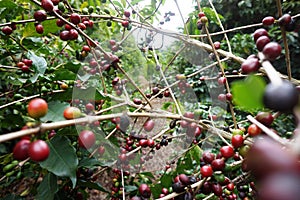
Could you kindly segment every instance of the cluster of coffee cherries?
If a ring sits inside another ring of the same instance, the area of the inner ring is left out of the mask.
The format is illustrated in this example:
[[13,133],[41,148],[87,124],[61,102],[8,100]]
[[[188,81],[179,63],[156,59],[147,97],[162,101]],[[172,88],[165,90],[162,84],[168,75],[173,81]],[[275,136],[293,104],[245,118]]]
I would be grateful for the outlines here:
[[[266,60],[273,61],[280,56],[282,50],[281,45],[276,42],[272,42],[269,37],[268,31],[264,28],[260,28],[255,31],[253,35],[254,41],[256,44],[257,49],[264,54]],[[286,31],[290,31],[294,30],[295,26],[295,20],[288,14],[284,14],[282,17],[277,20],[273,19],[275,18],[271,16],[265,17],[262,21],[263,25],[268,26],[272,25],[277,21],[279,25],[285,29]],[[260,67],[259,59],[254,55],[250,55],[246,60],[243,64],[242,62],[241,69],[242,73],[248,74],[250,73],[257,72]]]
[[[25,136],[23,137],[22,137],[20,141],[15,144],[13,151],[13,157],[17,160],[24,160],[28,158],[28,157],[32,160],[38,162],[39,162],[43,161],[47,159],[50,153],[50,150],[48,145],[45,141],[40,139],[36,139],[35,141],[31,142],[31,137]],[[46,115],[48,111],[48,106],[47,102],[43,99],[39,98],[35,98],[30,101],[27,108],[28,114],[31,118],[38,119]],[[28,127],[24,127],[25,130]]]
[[23,59],[17,63],[17,67],[19,68],[24,72],[28,72],[30,71],[30,67],[31,67],[33,63],[32,60],[24,58],[25,59]]
[[127,10],[125,10],[123,14],[124,14],[124,18],[122,22],[121,23],[122,26],[128,30],[131,30],[132,26],[130,23],[130,20],[131,12]]
[[178,83],[178,87],[180,91],[181,94],[185,94],[190,87],[191,89],[191,85],[187,82],[186,77],[185,75],[181,74],[177,74],[175,77],[176,81],[180,81]]
[[[122,183],[122,171],[120,169],[114,168],[112,171],[114,174],[112,181],[111,192],[111,199],[114,200],[119,200],[122,196],[123,192]],[[123,173],[124,181],[127,181],[130,175],[130,172],[128,171],[124,171]]]
[[[233,98],[231,93],[227,92],[229,93],[224,94],[224,93],[219,94],[218,96],[218,100],[225,102],[226,101],[230,101],[228,102],[232,101],[232,97]],[[227,80],[227,78],[223,76],[222,76],[218,78],[218,83],[221,87],[222,85],[224,86],[226,84]]]
[[17,29],[17,27],[15,23],[11,23],[11,25],[9,25],[2,27],[2,30],[1,28],[2,33],[3,33],[8,36],[9,34],[10,36],[13,32],[13,31]]
[[130,200],[142,200],[149,199],[151,196],[151,192],[150,188],[147,184],[144,183],[140,184],[140,185],[138,189],[139,193],[140,194],[132,197],[131,198]]
[[127,79],[120,79],[120,77],[115,77],[112,81],[112,85],[114,90],[118,96],[121,96],[123,93],[124,88],[122,87],[127,83]]
[[203,26],[204,25],[208,22],[208,18],[206,16],[204,12],[199,12],[198,15],[199,18],[197,22],[197,28],[198,30],[202,30]]
[[[265,107],[282,112],[291,112],[294,107],[298,104],[299,95],[296,89],[292,83],[288,81],[281,81],[281,83],[273,83],[271,82],[266,86],[263,98],[263,100]],[[266,29],[260,28],[255,31],[253,35],[256,46],[259,51],[263,54],[264,58],[261,62],[268,61],[273,61],[279,57],[282,49],[280,44],[271,41],[268,33]],[[241,71],[246,74],[251,73],[257,72],[260,67],[260,61],[255,55],[251,55],[241,64]],[[290,26],[290,23],[294,23],[290,15],[284,14],[278,21],[279,25],[283,27]],[[274,19],[271,17],[267,17],[263,20],[263,24],[269,25],[274,23]],[[284,104],[281,102],[285,102]]]

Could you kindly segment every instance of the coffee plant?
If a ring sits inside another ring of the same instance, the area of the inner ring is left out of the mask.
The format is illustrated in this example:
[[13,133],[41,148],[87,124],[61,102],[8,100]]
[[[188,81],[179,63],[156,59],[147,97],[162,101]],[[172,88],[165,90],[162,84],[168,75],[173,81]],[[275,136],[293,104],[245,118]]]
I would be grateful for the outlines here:
[[[187,16],[183,16],[181,11],[184,1],[102,0],[87,1],[79,0],[31,0],[25,1],[0,0],[0,103],[0,199],[119,199],[142,200],[148,199],[173,200],[213,199],[228,200],[298,200],[300,193],[299,156],[300,152],[299,63],[299,5],[298,1],[218,0],[193,0],[194,10]],[[165,24],[180,26],[177,32],[164,29]],[[167,13],[160,13],[162,6],[166,7],[174,2]],[[180,21],[174,20],[178,14]]]

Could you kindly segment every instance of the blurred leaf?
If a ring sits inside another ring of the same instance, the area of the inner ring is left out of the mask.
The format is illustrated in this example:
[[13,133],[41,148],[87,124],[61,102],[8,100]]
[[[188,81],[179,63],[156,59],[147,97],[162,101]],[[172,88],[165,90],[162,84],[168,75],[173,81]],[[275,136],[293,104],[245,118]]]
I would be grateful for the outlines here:
[[128,192],[129,193],[137,190],[138,188],[135,186],[130,185],[126,185],[125,188],[125,192]]
[[51,173],[48,173],[47,175],[43,177],[43,181],[40,184],[37,189],[37,193],[38,191],[36,198],[38,200],[52,200],[54,197],[56,192],[58,191],[57,176]]
[[133,5],[138,4],[140,2],[144,0],[134,0],[130,3]]
[[266,84],[263,78],[262,78],[258,76],[252,75],[241,81],[236,81],[232,83],[233,102],[244,110],[249,111],[256,109],[261,109],[264,107],[263,102],[263,97],[264,91]]
[[31,51],[28,51],[27,56],[28,59],[32,60],[33,64],[34,67],[35,65],[36,70],[34,76],[30,78],[30,81],[33,83],[35,83],[37,80],[39,76],[44,75],[45,72],[47,67],[47,63],[45,59],[42,57],[38,57],[40,56],[35,55],[35,53]]
[[78,181],[78,185],[81,186],[82,186],[94,189],[107,193],[109,193],[106,189],[102,187],[100,183],[96,183],[87,181],[80,179]]
[[14,18],[13,16],[17,14],[18,14],[23,11],[23,9],[22,7],[17,5],[17,4],[13,2],[15,1],[7,0],[1,0],[0,3],[0,18],[2,19],[10,17],[8,18]]
[[113,1],[113,5],[114,4],[121,9],[123,9],[123,8],[122,4],[118,1]]
[[200,160],[202,155],[202,149],[197,145],[195,145],[189,152],[190,155],[193,160],[196,161],[197,164],[200,164]]
[[39,163],[41,166],[54,174],[61,177],[69,177],[73,183],[73,187],[75,187],[76,183],[76,172],[78,164],[78,160],[75,149],[71,144],[70,140],[66,137],[62,136],[54,136],[48,143],[48,144],[50,148],[50,154],[48,158],[44,161]]
[[52,80],[75,80],[76,78],[76,74],[71,71],[70,71],[66,69],[60,69],[61,70],[57,70],[55,73],[55,78]]
[[41,119],[42,122],[54,122],[66,120],[65,119],[63,115],[63,113],[65,109],[65,108],[69,106],[69,103],[57,101],[52,101],[48,103],[48,111],[47,115],[42,118]]
[[82,158],[84,159],[80,160],[78,167],[93,168],[95,166],[99,166],[100,164],[99,160],[98,160],[94,158]]

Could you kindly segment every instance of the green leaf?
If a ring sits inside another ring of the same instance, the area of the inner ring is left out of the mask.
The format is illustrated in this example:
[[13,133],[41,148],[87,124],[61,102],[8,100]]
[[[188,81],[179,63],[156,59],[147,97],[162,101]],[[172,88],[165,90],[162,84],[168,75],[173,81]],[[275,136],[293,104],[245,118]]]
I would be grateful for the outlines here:
[[162,108],[163,110],[167,110],[169,107],[170,106],[174,103],[168,102],[167,102],[163,104]]
[[133,5],[137,4],[142,1],[144,0],[132,0],[131,4]]
[[233,101],[236,105],[241,107],[241,109],[248,111],[250,111],[256,109],[261,109],[264,107],[263,102],[263,97],[264,91],[266,84],[263,78],[259,77],[260,76],[251,75],[244,80],[240,81],[233,82],[232,85]]
[[197,145],[195,145],[189,152],[190,155],[193,160],[196,161],[197,164],[200,164],[200,160],[202,155],[202,149]]
[[138,189],[136,186],[128,185],[127,185],[123,188],[125,188],[125,192],[128,193],[130,193],[137,190]]
[[37,189],[37,193],[38,191],[36,198],[38,200],[50,200],[54,199],[55,193],[58,191],[57,176],[51,173],[48,173],[47,175],[43,177],[43,181],[40,184]]
[[22,12],[23,10],[23,8],[22,7],[17,5],[17,4],[10,0],[1,0],[0,3],[0,18],[2,19],[7,18],[9,17],[11,19],[15,18],[12,16],[14,16]]
[[107,193],[109,193],[109,191],[108,191],[104,188],[102,187],[100,183],[91,182],[80,179],[78,181],[78,185],[81,186],[90,188],[94,189]]
[[173,179],[171,174],[167,174],[165,173],[161,178],[160,180],[162,188],[163,187],[164,187],[168,188],[171,184]]
[[61,121],[65,120],[65,119],[62,113],[64,112],[65,108],[69,106],[69,104],[65,102],[55,101],[53,101],[48,103],[48,111],[47,115],[42,118],[41,119],[42,122],[54,122]]
[[61,70],[57,70],[55,73],[55,77],[54,80],[75,80],[76,78],[76,74],[71,71],[70,71],[66,69],[59,69]]
[[66,137],[57,135],[58,136],[53,137],[48,143],[48,144],[50,148],[50,154],[48,158],[44,161],[39,163],[41,166],[54,174],[61,177],[69,177],[73,183],[73,187],[75,187],[76,183],[76,172],[78,164],[78,160],[75,149],[71,144],[70,140]]
[[40,56],[35,55],[35,53],[31,51],[28,51],[27,56],[31,61],[32,59],[33,65],[35,68],[36,69],[35,72],[34,76],[30,78],[30,80],[33,84],[34,83],[37,81],[38,77],[44,74],[46,70],[47,66],[47,62],[46,61],[43,57],[38,57]]
[[92,168],[96,166],[99,166],[100,164],[99,160],[98,160],[94,158],[82,158],[84,159],[80,160],[78,167]]
[[123,8],[122,4],[118,1],[113,1],[113,5],[114,4],[121,9],[123,9]]

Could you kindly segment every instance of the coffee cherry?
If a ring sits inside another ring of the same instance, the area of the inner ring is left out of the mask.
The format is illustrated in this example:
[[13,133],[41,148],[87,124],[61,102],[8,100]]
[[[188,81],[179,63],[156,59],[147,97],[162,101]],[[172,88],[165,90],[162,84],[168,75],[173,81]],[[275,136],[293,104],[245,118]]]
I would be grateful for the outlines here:
[[87,103],[85,106],[86,110],[89,112],[93,111],[94,109],[94,105],[91,103]]
[[159,93],[160,89],[157,87],[153,87],[152,90],[152,95],[155,95]]
[[139,144],[140,147],[147,147],[148,145],[148,140],[146,139],[141,139],[138,144]]
[[220,152],[224,158],[228,158],[233,157],[234,153],[234,151],[232,147],[230,146],[224,146],[220,148]]
[[70,16],[70,22],[76,25],[80,23],[81,18],[80,15],[76,13],[72,13]]
[[212,167],[209,165],[205,165],[201,167],[200,172],[202,177],[208,177],[212,176],[213,172]]
[[169,90],[165,90],[163,94],[165,98],[166,97],[170,97],[171,94]]
[[185,112],[183,116],[187,118],[194,119],[195,115],[193,112],[186,112],[186,114]]
[[222,186],[218,183],[214,183],[213,185],[212,183],[212,187],[211,185],[213,193],[217,196],[222,196],[223,192]]
[[152,131],[153,127],[154,129],[155,122],[151,119],[150,119],[146,121],[143,126],[144,130],[148,132]]
[[142,197],[146,198],[150,198],[151,194],[151,192],[150,187],[146,184],[141,184],[139,187],[139,192]]
[[225,163],[224,159],[219,158],[217,159],[216,159],[211,162],[212,169],[215,171],[223,171],[225,167]]
[[218,41],[216,41],[215,43],[214,41],[214,46],[216,50],[219,49],[220,49],[221,45],[222,44]]
[[92,147],[95,144],[96,138],[95,134],[91,131],[87,130],[84,130],[80,132],[78,139],[78,143],[80,147],[88,149]]
[[43,34],[44,30],[43,25],[41,24],[37,24],[35,27],[37,33],[42,34]]
[[97,150],[98,155],[101,156],[105,153],[105,147],[103,146],[99,146]]
[[274,119],[274,118],[271,113],[267,112],[260,112],[256,115],[255,119],[259,121],[261,123],[268,127],[271,125]]
[[43,10],[39,10],[34,13],[34,18],[36,21],[41,22],[47,19],[47,15],[45,11]]
[[65,30],[61,32],[60,33],[60,39],[64,41],[66,41],[70,39],[70,32],[66,30]]
[[226,95],[224,94],[219,94],[218,96],[218,100],[220,101],[224,101],[222,102],[226,101]]
[[58,5],[60,2],[60,0],[51,0],[54,5]]
[[265,179],[260,183],[259,194],[259,200],[296,200],[299,198],[300,194],[300,183],[299,178],[300,178],[298,173],[274,173]]
[[40,118],[46,115],[48,111],[48,105],[46,101],[40,98],[35,98],[29,102],[27,110],[30,117],[35,118]]
[[54,7],[54,6],[51,0],[42,0],[41,3],[41,7],[45,10],[49,12],[53,11]]
[[126,11],[128,10],[124,11],[124,16],[129,18],[131,14],[130,11]]
[[214,154],[210,152],[206,152],[208,151],[204,152],[203,151],[202,157],[204,162],[208,164],[210,164],[215,158],[215,154]]
[[142,100],[138,98],[134,98],[133,101],[136,105],[141,105],[142,104]]
[[282,49],[280,45],[276,42],[271,42],[267,44],[266,44],[262,51],[266,58],[267,59],[271,61],[275,60],[281,53],[281,49]]
[[13,31],[11,27],[9,26],[5,26],[0,30],[6,35],[10,35]]
[[48,145],[45,141],[41,140],[37,140],[33,142],[29,145],[28,152],[28,154],[31,160],[39,162],[43,161],[47,159],[50,153],[50,150]]
[[292,19],[290,15],[288,14],[284,14],[284,15],[280,17],[278,21],[280,26],[284,26],[288,25],[291,21]]
[[61,27],[65,25],[65,22],[63,20],[59,19],[57,19],[56,24],[58,27]]
[[239,135],[234,135],[233,137],[232,135],[231,142],[231,143],[234,148],[238,148],[242,146],[243,146],[244,140],[243,136]]
[[275,21],[274,17],[270,16],[266,17],[262,20],[263,25],[268,26],[272,25],[272,23],[273,25]]
[[32,60],[28,59],[23,59],[22,61],[25,65],[30,66],[32,66],[33,62]]
[[261,28],[259,29],[258,29],[254,32],[253,37],[254,37],[254,41],[256,42],[258,38],[264,35],[265,36],[269,36],[267,31],[265,29]]
[[251,170],[255,178],[260,179],[268,176],[273,173],[290,172],[298,172],[299,168],[297,155],[296,155],[289,151],[285,149],[283,149],[281,145],[272,139],[266,136],[262,136],[255,140],[255,141],[246,155],[245,160],[246,158],[246,164],[248,169]]
[[256,58],[248,58],[242,63],[241,68],[242,72],[246,74],[253,73],[253,72],[257,72],[260,66],[259,60]]
[[270,83],[266,86],[263,98],[264,105],[268,108],[282,112],[290,112],[298,102],[298,93],[293,84],[287,81],[283,81],[280,85],[276,84]]
[[270,40],[268,36],[262,36],[258,38],[256,42],[256,46],[259,51],[262,51],[266,44],[267,44],[271,41]]
[[184,185],[189,185],[190,184],[190,180],[188,176],[184,174],[180,174],[179,177],[179,181]]
[[125,28],[127,28],[129,25],[129,21],[125,20],[121,22],[121,25]]
[[70,30],[74,28],[70,25],[69,24],[65,24],[65,30],[71,31]]
[[202,23],[202,24],[206,24],[208,22],[208,18],[205,16],[201,17],[200,19]]
[[197,22],[197,28],[198,30],[202,30],[203,26],[203,24],[200,18]]
[[79,118],[81,116],[81,112],[79,108],[75,107],[69,107],[65,108],[63,115],[64,115],[64,118],[68,120],[71,119]]
[[148,147],[153,148],[155,145],[155,143],[153,139],[148,139],[147,142]]
[[173,192],[180,193],[186,190],[183,188],[185,188],[183,184],[179,181],[178,181],[172,184],[172,188]]
[[233,97],[231,93],[226,93],[226,100],[228,101],[232,101]]
[[13,155],[14,159],[19,160],[24,160],[29,157],[28,152],[29,147],[30,143],[30,140],[24,139],[21,140],[17,143],[16,144],[14,147],[13,151]]
[[225,84],[227,80],[226,77],[220,77],[218,80],[218,84],[220,85],[224,85]]
[[25,65],[24,64],[21,68],[22,71],[25,72],[29,72],[30,70],[29,66]]
[[78,38],[78,34],[77,30],[73,29],[72,28],[69,32],[69,39],[72,40],[76,40]]

